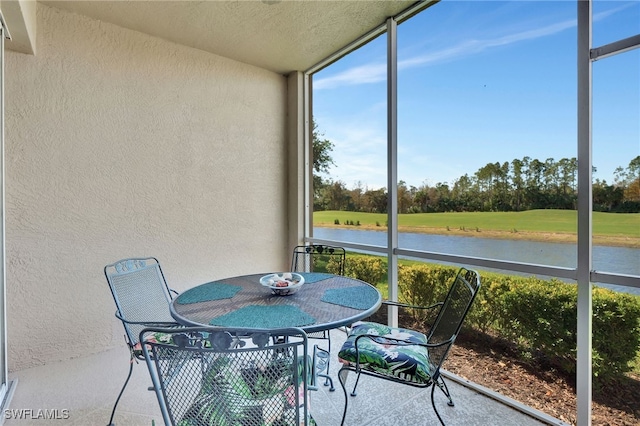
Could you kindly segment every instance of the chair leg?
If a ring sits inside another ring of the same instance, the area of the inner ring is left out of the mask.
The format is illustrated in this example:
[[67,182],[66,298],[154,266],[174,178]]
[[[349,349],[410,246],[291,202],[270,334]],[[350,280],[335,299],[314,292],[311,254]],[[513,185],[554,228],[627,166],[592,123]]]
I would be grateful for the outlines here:
[[[437,382],[434,382],[431,387],[431,400],[434,411],[436,415],[442,426],[446,426],[437,409],[436,406],[434,398],[434,394],[435,388]],[[437,387],[440,387],[439,383]]]
[[331,392],[335,391],[335,387],[334,387],[332,379],[329,375],[323,374],[318,374],[318,378],[319,377],[325,378],[325,386],[330,386],[329,391]]
[[357,373],[356,379],[352,392],[349,394],[353,397],[355,397],[357,395],[356,390],[356,388],[359,382],[360,377],[360,373]]
[[438,380],[436,382],[437,385],[443,393],[444,393],[448,400],[447,404],[452,407],[455,406],[450,393],[446,384],[443,377],[439,376]]
[[347,409],[348,405],[348,398],[346,386],[346,382],[349,369],[343,366],[338,373],[338,378],[344,393],[345,401],[342,419],[340,425],[343,426],[346,418]]
[[[330,384],[330,391],[334,391],[335,390],[332,379],[329,377],[330,369],[330,356],[327,359],[327,363],[325,381],[324,386],[329,386]],[[331,351],[331,343],[330,332],[331,331],[327,330],[326,335],[328,343],[328,347],[327,354],[329,354],[330,355]]]
[[332,379],[329,375],[329,369],[330,353],[322,348],[318,347],[318,345],[314,345],[314,353],[315,373],[317,377],[325,378],[325,386],[330,386],[330,392],[336,391],[335,390]]
[[121,397],[123,394],[132,374],[133,366],[135,360],[133,354],[133,352],[131,355],[129,371],[126,379],[122,388],[121,389],[119,394],[116,400],[112,410],[108,425],[106,426],[114,426],[113,419],[119,402]]

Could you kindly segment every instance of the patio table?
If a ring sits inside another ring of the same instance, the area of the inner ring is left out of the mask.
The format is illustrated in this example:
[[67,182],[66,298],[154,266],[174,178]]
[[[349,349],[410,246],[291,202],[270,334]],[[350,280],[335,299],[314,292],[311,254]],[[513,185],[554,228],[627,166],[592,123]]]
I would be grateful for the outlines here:
[[321,273],[299,273],[304,277],[305,281],[298,291],[291,295],[283,296],[272,294],[270,289],[260,284],[259,279],[267,274],[256,274],[232,277],[201,284],[180,294],[170,305],[171,314],[178,323],[188,326],[204,326],[267,328],[299,327],[308,333],[332,329],[351,324],[359,320],[369,317],[379,309],[382,300],[380,292],[373,286],[360,280],[343,276]]

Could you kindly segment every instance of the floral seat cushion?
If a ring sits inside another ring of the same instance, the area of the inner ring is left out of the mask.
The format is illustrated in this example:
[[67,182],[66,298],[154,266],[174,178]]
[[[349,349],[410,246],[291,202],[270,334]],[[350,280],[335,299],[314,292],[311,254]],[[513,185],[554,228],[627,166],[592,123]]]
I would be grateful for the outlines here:
[[[178,344],[178,342],[174,340],[174,336],[181,336],[174,333],[153,332],[146,336],[146,341],[156,343]],[[132,349],[134,356],[139,358],[143,358],[142,345],[139,341]],[[199,333],[198,335],[204,347],[210,347],[210,343],[207,339],[208,333]],[[195,336],[191,336],[192,339]]]
[[[368,338],[361,338],[358,342],[358,351],[360,366],[365,369],[369,369],[381,374],[398,377],[403,380],[421,384],[428,384],[431,380],[431,367],[427,347],[415,345],[409,343],[426,344],[427,340],[425,335],[416,331],[400,328],[396,328],[381,324],[369,322],[359,322],[354,325],[349,336],[338,355],[341,362],[355,366],[357,361],[355,343],[357,337],[361,335],[371,335],[380,337]],[[387,338],[401,340],[410,344],[403,343],[399,345],[393,340]]]
[[[271,359],[267,365],[259,365],[249,362],[245,368],[238,369],[238,364],[224,355],[212,359],[204,375],[202,388],[178,424],[178,426],[221,425],[241,425],[246,424],[268,426],[316,426],[315,422],[309,413],[305,423],[302,413],[304,409],[304,359],[299,357],[297,366],[293,366],[288,359]],[[294,376],[292,369],[297,367],[298,387],[292,381]],[[311,359],[306,357],[307,371],[311,372]],[[307,393],[307,409],[309,406],[309,397]]]
[[[156,343],[173,343],[172,334],[170,334],[159,332],[155,332],[148,335],[147,338],[148,341]],[[142,345],[139,341],[132,349],[135,356],[141,358],[143,357]]]

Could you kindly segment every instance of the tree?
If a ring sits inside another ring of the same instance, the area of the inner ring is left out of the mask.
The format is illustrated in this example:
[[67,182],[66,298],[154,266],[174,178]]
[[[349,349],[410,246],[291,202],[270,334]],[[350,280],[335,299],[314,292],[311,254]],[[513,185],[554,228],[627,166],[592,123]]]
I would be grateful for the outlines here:
[[575,157],[570,159],[565,158],[561,159],[558,163],[560,178],[558,191],[561,193],[560,197],[563,203],[557,207],[567,209],[576,209],[576,192],[577,186],[576,182],[577,172],[577,160]]
[[493,200],[492,202],[493,210],[503,211],[507,211],[511,210],[511,205],[509,201],[511,189],[509,181],[510,163],[505,161],[503,164],[497,163],[494,165],[496,166],[495,170],[496,174],[494,178],[495,182],[494,186],[495,190]]
[[414,197],[414,202],[415,210],[422,213],[428,212],[431,199],[429,194],[430,188],[425,182],[418,189],[417,187]]
[[331,152],[333,151],[334,145],[329,139],[324,138],[324,134],[320,133],[316,123],[312,120],[312,140],[313,182],[314,204],[314,208],[315,210],[317,205],[318,210],[323,203],[319,202],[323,188],[329,184],[322,178],[321,174],[328,174],[331,166],[335,164],[331,156]]
[[331,166],[335,164],[331,156],[331,152],[333,151],[334,145],[329,139],[324,138],[324,134],[320,133],[315,122],[313,122],[312,134],[313,156],[313,170],[317,173],[328,173]]
[[354,211],[365,211],[363,196],[365,190],[362,186],[362,182],[358,181],[356,184],[355,188],[349,191],[349,194]]
[[511,164],[513,173],[513,192],[514,190],[513,199],[514,209],[519,212],[521,208],[522,198],[522,194],[524,186],[523,171],[524,161],[522,160],[514,159]]
[[398,213],[407,213],[412,205],[413,201],[411,191],[407,187],[406,183],[402,180],[400,180],[397,187],[398,209]]
[[[466,211],[518,211],[549,208],[560,209],[575,209],[577,201],[577,158],[563,158],[558,161],[548,157],[544,162],[525,156],[521,160],[515,159],[510,162],[489,163],[478,169],[473,175],[465,174],[450,184],[438,182],[434,187],[424,183],[417,188],[399,180],[397,189],[399,213]],[[387,213],[387,189],[370,190],[359,181],[354,189],[349,190],[343,182],[335,182],[329,177],[323,180],[319,173],[327,173],[334,163],[331,157],[334,143],[322,137],[314,124],[313,130],[314,144],[314,171],[319,174],[314,176],[314,210],[339,210]],[[626,168],[618,167],[614,173],[614,184],[610,185],[594,177],[593,186],[593,204],[595,210],[620,213],[627,212],[636,213],[640,211],[640,156],[636,156]],[[592,166],[592,174],[598,170]]]
[[593,209],[596,211],[605,211],[603,212],[615,211],[618,206],[622,203],[624,195],[622,188],[611,185],[607,185],[605,181],[596,180],[593,185],[592,189]]
[[344,183],[340,181],[336,181],[331,184],[326,186],[325,191],[328,199],[328,203],[327,210],[346,210],[350,203],[350,199],[349,192],[346,187]]
[[640,202],[640,155],[631,160],[626,170],[627,170],[625,182],[626,186],[624,193],[626,201],[636,202]]
[[387,193],[386,188],[381,188],[377,190],[368,190],[364,193],[363,198],[365,202],[365,211],[375,213],[387,213]]

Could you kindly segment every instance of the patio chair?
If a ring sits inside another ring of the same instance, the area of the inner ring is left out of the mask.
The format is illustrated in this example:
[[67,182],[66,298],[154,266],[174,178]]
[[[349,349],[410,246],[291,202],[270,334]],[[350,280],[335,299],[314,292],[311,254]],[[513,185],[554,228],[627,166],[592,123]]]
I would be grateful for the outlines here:
[[437,309],[437,315],[426,335],[410,329],[398,328],[371,322],[355,323],[349,336],[338,354],[339,360],[343,364],[337,375],[345,395],[345,403],[342,420],[343,425],[346,417],[348,402],[346,379],[349,371],[353,371],[358,375],[351,396],[356,396],[356,388],[361,374],[367,375],[422,388],[431,387],[431,403],[440,423],[444,423],[435,405],[434,392],[436,385],[447,397],[449,406],[454,406],[452,398],[441,374],[440,370],[458,334],[480,286],[480,278],[477,272],[461,268],[458,272],[443,301],[428,307],[423,307],[391,302],[383,303],[411,309]]
[[[291,272],[313,272],[330,273],[338,275],[344,275],[346,259],[345,249],[341,247],[317,244],[313,245],[296,246],[293,251]],[[319,374],[319,376],[325,378],[325,386],[330,386],[330,392],[335,390],[331,377],[328,375],[330,363],[331,342],[329,329],[324,331],[309,333],[307,338],[327,340],[327,349],[325,349],[315,346],[316,353],[314,358],[322,360],[326,363],[326,368],[327,374]]]
[[331,246],[319,244],[311,245],[296,246],[293,251],[292,262],[292,272],[315,272],[330,273],[338,275],[344,275],[346,256],[345,249],[341,247]]
[[[168,287],[163,272],[157,259],[152,257],[146,258],[133,258],[123,259],[104,267],[104,272],[116,305],[115,316],[122,322],[125,332],[125,339],[130,351],[130,363],[128,375],[114,404],[108,426],[113,426],[113,420],[119,401],[130,379],[135,359],[144,360],[139,340],[139,332],[146,327],[153,326],[175,327],[179,326],[170,315],[169,306],[176,292]],[[162,340],[162,335],[157,337]]]
[[[308,393],[312,372],[311,360],[307,354],[307,339],[303,330],[295,328],[265,330],[206,327],[192,327],[181,329],[148,328],[139,333],[143,351],[161,409],[165,426],[227,425],[248,426],[277,425],[315,425],[309,413],[309,398]],[[159,342],[153,337],[159,333],[172,336],[169,342]],[[282,336],[286,339],[273,339]]]

